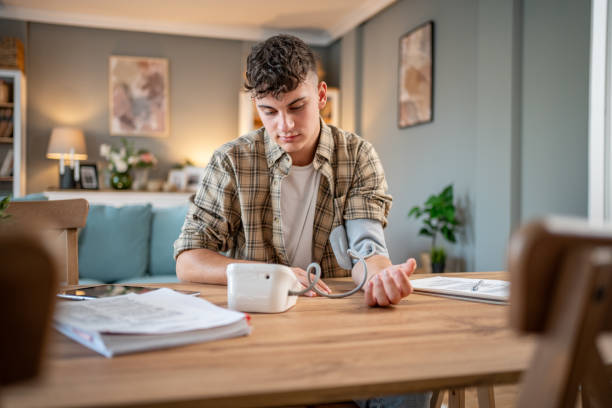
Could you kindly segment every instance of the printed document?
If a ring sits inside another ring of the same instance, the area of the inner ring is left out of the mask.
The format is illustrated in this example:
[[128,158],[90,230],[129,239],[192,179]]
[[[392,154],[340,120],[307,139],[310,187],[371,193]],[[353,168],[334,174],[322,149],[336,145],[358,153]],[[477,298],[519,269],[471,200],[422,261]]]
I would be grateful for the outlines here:
[[456,299],[492,303],[507,304],[509,295],[510,282],[498,280],[446,277],[437,276],[435,277],[420,279],[412,279],[411,283],[414,289],[415,293],[427,294],[454,298]]

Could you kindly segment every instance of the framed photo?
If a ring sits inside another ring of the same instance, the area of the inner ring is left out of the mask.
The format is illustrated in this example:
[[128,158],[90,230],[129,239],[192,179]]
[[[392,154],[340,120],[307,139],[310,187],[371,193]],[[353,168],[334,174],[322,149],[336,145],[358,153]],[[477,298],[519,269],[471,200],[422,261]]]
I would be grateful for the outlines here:
[[169,133],[169,94],[168,59],[121,56],[111,56],[109,60],[109,106],[110,134],[114,136],[141,136],[166,137]]
[[340,111],[339,106],[340,92],[338,88],[329,87],[327,90],[327,102],[324,108],[320,112],[321,116],[326,123],[335,126],[339,126],[339,119]]
[[183,170],[185,174],[185,190],[192,191],[197,191],[200,183],[204,175],[205,167],[186,166]]
[[175,187],[179,191],[185,190],[186,182],[186,174],[183,169],[171,169],[168,175],[167,184]]
[[399,47],[399,68],[398,117],[398,128],[404,128],[433,121],[433,40],[434,22],[430,21],[414,29],[400,38]]
[[83,189],[91,189],[95,190],[99,189],[98,177],[98,173],[96,164],[80,164],[80,171],[79,171],[81,187]]

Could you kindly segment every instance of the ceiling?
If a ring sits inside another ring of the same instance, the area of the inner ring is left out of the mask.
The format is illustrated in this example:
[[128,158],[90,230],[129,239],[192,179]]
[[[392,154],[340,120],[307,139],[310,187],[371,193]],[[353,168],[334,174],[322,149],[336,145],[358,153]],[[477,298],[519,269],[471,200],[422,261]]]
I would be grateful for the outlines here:
[[327,45],[397,0],[187,0],[11,0],[0,0],[0,17],[28,21],[79,26],[219,38],[258,41],[280,32],[291,33],[299,36],[312,45]]

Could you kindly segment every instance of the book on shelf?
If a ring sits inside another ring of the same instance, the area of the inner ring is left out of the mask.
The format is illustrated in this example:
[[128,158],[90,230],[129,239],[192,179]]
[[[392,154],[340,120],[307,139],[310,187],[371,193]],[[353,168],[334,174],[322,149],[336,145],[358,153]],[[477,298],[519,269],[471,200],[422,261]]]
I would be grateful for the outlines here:
[[462,300],[499,304],[508,304],[510,282],[498,280],[446,277],[437,276],[433,277],[420,279],[412,279],[411,282],[415,293],[445,297]]
[[0,136],[5,138],[12,137],[13,131],[13,108],[0,108]]
[[54,319],[54,327],[65,335],[107,357],[123,354],[158,349],[248,335],[251,331],[248,315],[219,307],[203,299],[164,288],[141,294],[131,294],[80,301],[65,301],[58,303]]
[[12,175],[13,165],[13,149],[9,148],[0,167],[0,177],[7,177]]

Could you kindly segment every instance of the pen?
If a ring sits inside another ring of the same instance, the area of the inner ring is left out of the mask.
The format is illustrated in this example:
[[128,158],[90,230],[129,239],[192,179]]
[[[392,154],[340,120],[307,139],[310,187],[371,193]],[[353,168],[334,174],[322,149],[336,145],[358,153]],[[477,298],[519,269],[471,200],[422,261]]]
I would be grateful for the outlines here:
[[480,285],[484,282],[483,280],[479,280],[472,288],[472,291],[476,291],[478,290]]

